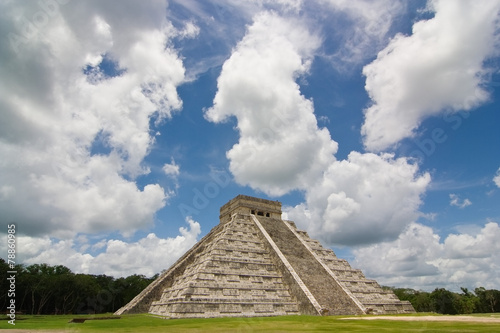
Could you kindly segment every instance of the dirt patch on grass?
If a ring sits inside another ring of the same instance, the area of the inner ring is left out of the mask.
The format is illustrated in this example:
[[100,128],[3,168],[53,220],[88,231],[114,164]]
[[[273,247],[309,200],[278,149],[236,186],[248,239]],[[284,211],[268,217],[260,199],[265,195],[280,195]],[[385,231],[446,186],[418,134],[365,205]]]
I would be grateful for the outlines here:
[[85,321],[96,320],[112,320],[119,319],[122,317],[114,316],[108,316],[104,317],[95,317],[81,318],[83,317],[74,318],[69,321],[69,323],[84,323]]
[[476,322],[485,322],[500,323],[500,317],[483,317],[460,315],[455,316],[365,316],[353,317],[341,318],[344,320],[383,320],[406,321],[437,321]]
[[69,331],[67,330],[44,330],[26,329],[13,329],[9,331],[11,331],[14,333],[65,333]]

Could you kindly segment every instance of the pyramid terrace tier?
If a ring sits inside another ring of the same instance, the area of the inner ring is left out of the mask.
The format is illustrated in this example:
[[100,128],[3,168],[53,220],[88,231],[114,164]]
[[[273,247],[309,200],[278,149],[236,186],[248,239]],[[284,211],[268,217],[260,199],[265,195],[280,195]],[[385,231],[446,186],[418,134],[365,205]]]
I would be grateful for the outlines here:
[[254,317],[292,315],[300,315],[295,302],[284,303],[268,302],[245,301],[239,300],[230,302],[226,300],[219,300],[215,299],[212,301],[203,300],[173,301],[165,304],[159,303],[155,303],[151,308],[151,314],[167,318],[199,318],[222,317]]

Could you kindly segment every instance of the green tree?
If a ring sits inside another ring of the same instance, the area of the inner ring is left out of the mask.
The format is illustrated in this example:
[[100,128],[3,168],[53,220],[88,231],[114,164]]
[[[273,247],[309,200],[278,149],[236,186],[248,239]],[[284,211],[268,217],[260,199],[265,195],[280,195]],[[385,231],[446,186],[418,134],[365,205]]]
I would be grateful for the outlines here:
[[420,291],[408,288],[397,288],[393,290],[396,295],[401,300],[405,300],[409,301],[417,312],[432,312],[436,311],[432,300],[430,297],[430,293],[424,291]]
[[471,292],[466,288],[462,287],[462,294],[457,294],[455,298],[454,305],[455,310],[456,309],[457,313],[464,314],[469,314],[475,312],[478,306],[479,302],[479,298],[475,294]]
[[[128,277],[116,279],[110,276],[102,275],[75,274],[67,267],[60,265],[53,266],[43,263],[26,266],[18,264],[13,270],[17,271],[16,278],[16,306],[19,311],[31,314],[56,314],[113,312],[130,301],[157,277],[148,278],[142,275],[132,275]],[[7,273],[10,269],[5,260],[0,258],[0,305],[6,306],[8,299],[7,295],[8,287]]]
[[78,299],[77,294],[77,287],[75,274],[71,273],[67,273],[65,274],[61,274],[53,277],[54,283],[57,287],[54,294],[53,311],[54,314],[66,314],[73,313],[75,307]]
[[100,290],[100,287],[93,275],[81,274],[76,274],[75,278],[77,297],[77,304],[75,308],[75,312],[81,314],[85,313],[90,314],[94,314],[100,312],[99,307],[97,303],[97,296]]
[[500,291],[496,290],[487,290],[483,287],[475,288],[475,293],[479,299],[478,312],[482,312],[486,313],[493,312],[500,312]]
[[8,274],[7,272],[11,270],[10,269],[8,263],[2,258],[0,258],[0,305],[2,309],[5,309],[8,304],[9,300],[8,295],[9,285],[9,281],[7,280]]
[[443,288],[436,288],[430,295],[435,311],[442,314],[457,314],[457,311],[454,305],[455,303],[455,297],[454,293]]
[[421,291],[417,291],[415,295],[414,303],[412,303],[414,307],[417,312],[435,312],[436,310],[434,304],[432,300],[429,292]]
[[53,313],[57,313],[60,311],[58,307],[59,297],[65,297],[60,293],[66,287],[61,283],[70,279],[72,274],[70,269],[62,265],[52,266],[44,263],[42,264],[34,264],[26,267],[23,273],[29,276],[27,277],[28,285],[26,286],[29,290],[31,295],[31,306],[30,313],[34,314]]

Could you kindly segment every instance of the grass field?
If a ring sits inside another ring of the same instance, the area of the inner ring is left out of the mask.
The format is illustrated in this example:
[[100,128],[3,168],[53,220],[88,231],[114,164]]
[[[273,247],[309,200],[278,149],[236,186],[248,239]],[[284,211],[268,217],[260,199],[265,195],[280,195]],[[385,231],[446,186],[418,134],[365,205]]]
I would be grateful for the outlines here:
[[[321,317],[309,316],[293,316],[258,318],[223,318],[201,319],[182,319],[168,320],[156,318],[148,315],[126,315],[114,320],[89,320],[82,323],[68,323],[72,318],[95,318],[111,315],[84,316],[67,315],[61,316],[18,316],[15,326],[8,324],[7,320],[1,320],[0,329],[14,329],[29,332],[36,330],[59,332],[132,332],[136,333],[175,332],[294,332],[441,332],[500,332],[500,322],[490,323],[447,321],[406,321],[384,320],[362,320],[346,319],[340,316]],[[492,317],[491,313],[486,315],[474,315],[474,317]],[[500,313],[493,317],[500,319]]]

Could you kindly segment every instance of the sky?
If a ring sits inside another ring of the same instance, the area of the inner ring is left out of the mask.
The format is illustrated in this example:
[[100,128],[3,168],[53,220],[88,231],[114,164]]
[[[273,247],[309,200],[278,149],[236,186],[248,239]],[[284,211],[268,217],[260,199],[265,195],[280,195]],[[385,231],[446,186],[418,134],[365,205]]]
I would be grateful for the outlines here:
[[43,263],[68,266],[73,272],[117,276],[136,274],[151,276],[167,268],[219,223],[219,208],[240,193],[283,202],[283,218],[295,221],[298,227],[383,285],[428,290],[486,287],[500,290],[500,70],[500,1],[448,0],[408,1],[388,0],[209,0],[94,1],[46,0],[24,2],[5,0],[0,2],[0,214],[5,242],[0,243],[0,257],[7,258],[7,224],[16,224],[17,262],[25,264]]

